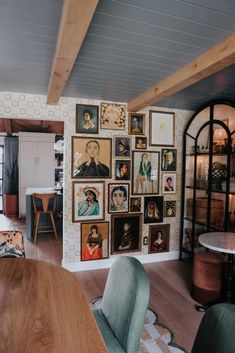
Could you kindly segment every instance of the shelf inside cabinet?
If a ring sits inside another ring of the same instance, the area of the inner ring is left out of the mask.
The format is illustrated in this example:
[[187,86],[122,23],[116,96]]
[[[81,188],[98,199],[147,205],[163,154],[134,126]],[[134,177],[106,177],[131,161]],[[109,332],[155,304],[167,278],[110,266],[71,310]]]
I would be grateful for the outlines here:
[[[223,227],[216,226],[212,224],[211,226],[210,224],[210,229],[218,231],[223,231]],[[194,223],[205,227],[207,226],[207,223],[206,222],[202,222],[195,220]],[[193,219],[188,217],[184,217],[185,220],[192,222],[193,220]]]
[[[218,190],[211,190],[211,193],[215,193],[226,194],[226,191]],[[207,191],[207,188],[197,187],[194,189],[202,191]],[[187,189],[192,189],[193,191],[194,187],[192,186],[186,186]],[[235,195],[235,192],[229,192],[229,195]]]

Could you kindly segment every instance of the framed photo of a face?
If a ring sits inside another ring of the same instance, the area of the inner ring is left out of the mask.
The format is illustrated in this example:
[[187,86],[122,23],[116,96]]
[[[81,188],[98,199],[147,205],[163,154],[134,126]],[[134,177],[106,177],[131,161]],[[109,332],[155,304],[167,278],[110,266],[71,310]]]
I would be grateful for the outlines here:
[[161,167],[162,171],[176,171],[177,161],[177,150],[175,149],[162,149],[161,153],[162,155],[162,160]]
[[162,175],[163,180],[162,181],[162,192],[165,193],[176,193],[176,174],[171,174],[167,173]]
[[109,257],[109,222],[95,222],[91,223],[81,223],[81,261],[101,260]]
[[100,111],[101,116],[100,121],[100,126],[102,129],[119,130],[125,130],[126,110],[126,106],[122,104],[108,103],[103,102],[101,105]]
[[145,114],[129,113],[128,118],[128,130],[129,134],[134,135],[143,135],[145,131]]
[[114,254],[124,253],[135,252],[141,251],[141,244],[142,232],[141,234],[142,227],[141,218],[141,214],[128,214],[124,215],[112,215],[111,220],[111,253]]
[[130,212],[141,212],[141,197],[131,197],[130,200]]
[[131,138],[129,137],[118,136],[114,136],[114,140],[113,138],[114,144],[113,149],[114,153],[114,157],[128,158],[131,154]]
[[165,201],[164,204],[164,217],[175,217],[176,215],[176,201]]
[[159,111],[150,111],[149,144],[152,146],[174,146],[175,123],[175,113]]
[[72,136],[72,178],[94,179],[95,178],[112,178],[112,140],[109,138],[92,138]]
[[130,180],[131,166],[131,161],[129,160],[116,160],[115,163],[115,179],[118,180]]
[[99,107],[95,105],[76,104],[76,133],[97,134],[98,134],[99,116]]
[[150,195],[159,193],[159,158],[160,152],[155,152],[149,151],[143,152],[137,151],[133,151],[132,154],[132,195],[141,195],[146,194]]
[[108,186],[109,199],[108,212],[111,213],[127,213],[129,210],[129,184],[125,183],[120,184],[110,183]]
[[170,230],[170,226],[169,224],[165,224],[163,225],[153,225],[149,227],[149,253],[153,253],[168,252],[169,250],[169,240]]
[[100,220],[104,219],[104,209],[105,211],[104,202],[104,181],[96,181],[98,182],[86,181],[82,182],[74,181],[72,185],[72,222],[90,221],[95,220]]
[[137,136],[135,138],[135,149],[147,149],[147,137],[143,137]]
[[144,200],[144,223],[159,223],[163,222],[163,197],[161,196],[153,196],[149,197],[145,197]]

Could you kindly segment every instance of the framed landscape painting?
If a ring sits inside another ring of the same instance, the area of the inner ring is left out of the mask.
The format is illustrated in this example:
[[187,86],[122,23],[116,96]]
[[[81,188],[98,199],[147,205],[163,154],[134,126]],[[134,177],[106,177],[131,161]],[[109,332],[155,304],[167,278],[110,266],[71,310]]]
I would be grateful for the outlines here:
[[104,209],[105,211],[104,204],[104,181],[99,181],[95,182],[89,181],[77,182],[79,181],[74,181],[72,185],[73,185],[72,190],[72,221],[75,222],[95,220],[100,220],[104,219]]
[[98,138],[96,137],[92,138],[73,136],[72,139],[72,168],[72,178],[94,179],[95,178],[112,178],[112,140],[109,138]]
[[95,222],[91,223],[81,223],[81,261],[101,260],[109,257],[109,222]]

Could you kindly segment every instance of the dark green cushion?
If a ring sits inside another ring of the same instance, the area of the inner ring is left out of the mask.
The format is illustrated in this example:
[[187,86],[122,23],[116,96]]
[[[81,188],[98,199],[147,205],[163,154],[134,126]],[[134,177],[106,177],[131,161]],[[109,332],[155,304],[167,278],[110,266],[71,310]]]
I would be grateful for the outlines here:
[[[102,312],[114,334],[121,346],[126,353],[137,353],[140,342],[140,338],[143,328],[145,316],[148,304],[150,287],[149,280],[141,263],[136,258],[125,256],[121,256],[115,261],[110,270],[104,292],[101,309]],[[111,349],[109,352],[116,352]]]
[[217,304],[208,309],[200,324],[195,340],[192,351],[192,353],[235,353],[235,306],[231,304]]

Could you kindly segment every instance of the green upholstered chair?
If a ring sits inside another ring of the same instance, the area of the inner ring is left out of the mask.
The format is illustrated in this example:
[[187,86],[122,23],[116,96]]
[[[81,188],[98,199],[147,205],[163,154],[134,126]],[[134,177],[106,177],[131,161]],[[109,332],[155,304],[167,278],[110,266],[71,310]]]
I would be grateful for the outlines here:
[[121,256],[113,263],[109,272],[102,301],[101,308],[92,310],[105,342],[109,353],[137,353],[139,348],[140,338],[142,331],[146,312],[149,300],[150,285],[149,280],[141,263],[136,258],[125,256]]
[[235,305],[229,304],[216,304],[208,309],[200,324],[193,346],[192,353],[235,353]]

